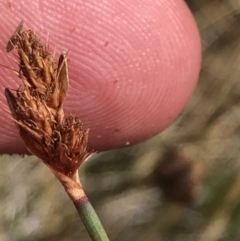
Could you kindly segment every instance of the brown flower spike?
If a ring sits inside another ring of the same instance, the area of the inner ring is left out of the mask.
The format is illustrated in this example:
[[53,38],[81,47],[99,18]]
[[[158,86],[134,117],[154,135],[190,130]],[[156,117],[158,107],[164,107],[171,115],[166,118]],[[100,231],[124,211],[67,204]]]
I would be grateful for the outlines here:
[[63,110],[63,102],[68,90],[68,75],[67,58],[65,53],[61,53],[57,66],[55,66],[53,56],[40,41],[33,31],[29,30],[23,30],[23,22],[21,22],[7,44],[7,53],[16,48],[19,56],[19,71],[16,73],[23,83],[14,94],[6,87],[5,93],[10,110],[18,128],[20,134],[30,152],[40,158],[52,171],[58,178],[64,176],[72,179],[77,180],[77,170],[80,165],[90,154],[87,150],[88,130],[84,129],[82,124],[78,117],[72,116],[65,118]]
[[64,117],[63,102],[68,90],[68,71],[66,54],[62,52],[56,67],[53,56],[40,41],[33,31],[23,29],[23,22],[21,22],[8,42],[6,49],[9,52],[16,48],[19,56],[19,71],[14,71],[22,81],[22,85],[13,93],[6,87],[5,93],[9,107],[20,134],[30,152],[40,158],[50,169],[62,184],[75,206],[90,236],[93,241],[110,241],[97,215],[87,197],[80,182],[78,174],[78,167],[92,154],[87,151],[88,134],[88,130],[83,128],[82,122],[75,116]]

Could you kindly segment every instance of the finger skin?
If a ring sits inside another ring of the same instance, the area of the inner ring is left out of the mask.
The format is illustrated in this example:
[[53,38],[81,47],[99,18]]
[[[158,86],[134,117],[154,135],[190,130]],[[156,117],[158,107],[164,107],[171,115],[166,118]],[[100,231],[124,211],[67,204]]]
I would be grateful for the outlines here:
[[[154,136],[173,122],[185,106],[193,91],[198,78],[201,60],[201,48],[199,34],[193,17],[183,0],[123,0],[119,1],[101,0],[43,1],[21,0],[8,3],[3,0],[0,4],[0,9],[4,9],[0,17],[0,28],[1,32],[0,47],[1,58],[0,63],[18,69],[14,53],[7,54],[5,50],[7,41],[21,20],[24,19],[25,28],[34,29],[40,36],[42,41],[48,45],[50,49],[56,49],[57,57],[61,51],[68,51],[68,59],[70,86],[64,106],[65,113],[73,113],[80,117],[86,128],[90,128],[90,148],[97,150],[107,150],[133,144]],[[0,134],[0,153],[25,153],[26,150],[22,141],[19,137],[15,126],[8,112],[4,95],[4,88],[17,88],[21,81],[8,69],[1,67],[0,72],[1,93],[0,98]]]

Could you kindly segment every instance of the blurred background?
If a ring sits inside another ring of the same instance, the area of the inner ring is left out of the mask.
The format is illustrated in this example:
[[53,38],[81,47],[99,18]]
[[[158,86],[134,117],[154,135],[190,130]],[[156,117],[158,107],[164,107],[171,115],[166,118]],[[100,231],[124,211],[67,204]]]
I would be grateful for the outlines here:
[[[218,241],[236,241],[240,239],[240,116],[240,0],[186,0],[194,15],[201,33],[203,49],[203,60],[199,83],[188,105],[177,121],[161,134],[143,143],[128,148],[98,154],[82,166],[80,170],[84,187],[93,205],[96,209],[109,235],[111,241],[142,241],[146,240],[155,241],[182,241]],[[52,241],[59,240],[63,241],[82,240],[86,241],[90,239],[73,206],[61,186],[48,169],[33,157],[12,156],[2,155],[0,161],[0,241]]]

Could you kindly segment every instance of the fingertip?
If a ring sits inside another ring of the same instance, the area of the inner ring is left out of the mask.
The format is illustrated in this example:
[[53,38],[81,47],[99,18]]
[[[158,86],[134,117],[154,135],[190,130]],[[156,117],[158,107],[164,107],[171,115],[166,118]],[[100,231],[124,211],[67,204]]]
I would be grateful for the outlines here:
[[[91,0],[87,4],[78,1],[58,2],[51,0],[40,2],[39,9],[29,1],[23,5],[19,4],[19,12],[13,7],[8,13],[4,12],[1,18],[12,26],[17,26],[25,10],[25,24],[27,28],[32,28],[48,36],[50,46],[55,47],[57,42],[58,50],[69,50],[69,66],[70,86],[67,99],[64,106],[66,113],[75,113],[80,117],[86,128],[90,128],[90,148],[97,150],[107,150],[130,145],[142,141],[155,135],[164,129],[175,120],[186,104],[194,89],[198,78],[201,61],[201,47],[199,35],[196,24],[185,2],[172,0],[164,1],[146,1],[138,0],[133,2],[126,0],[119,2],[111,2]],[[1,117],[1,131],[5,139],[0,142],[0,150],[10,150],[23,149],[22,143],[17,135],[8,136],[9,131],[14,132],[14,125],[8,121],[8,117],[4,113]],[[19,80],[9,77],[6,70],[0,78],[2,83],[8,87],[14,87],[19,85]],[[4,36],[10,37],[9,28],[2,26]],[[6,55],[2,54],[5,62]],[[0,99],[5,104],[6,100]],[[12,147],[8,146],[12,143]]]

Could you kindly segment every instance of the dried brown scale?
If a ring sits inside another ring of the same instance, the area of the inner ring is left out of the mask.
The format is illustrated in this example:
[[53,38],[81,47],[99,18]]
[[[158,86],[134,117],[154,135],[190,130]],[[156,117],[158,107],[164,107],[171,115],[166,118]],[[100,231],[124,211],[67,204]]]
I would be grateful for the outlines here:
[[11,37],[7,44],[6,49],[7,52],[9,52],[13,50],[14,48],[14,46],[18,40],[18,34],[21,30],[23,27],[23,22],[22,20],[16,29],[14,33]]
[[46,47],[41,44],[35,33],[30,30],[22,30],[22,26],[17,28],[14,34],[10,39],[7,48],[8,52],[15,48],[19,55],[19,76],[24,84],[17,90],[15,96],[8,88],[4,91],[13,117],[18,127],[20,135],[24,140],[29,151],[40,158],[53,171],[55,175],[60,177],[59,172],[69,177],[75,178],[77,169],[80,165],[90,154],[87,150],[88,134],[88,130],[84,129],[80,119],[74,116],[64,117],[62,105],[68,89],[68,75],[66,53],[60,55],[57,68],[55,65],[53,55],[47,51]]

